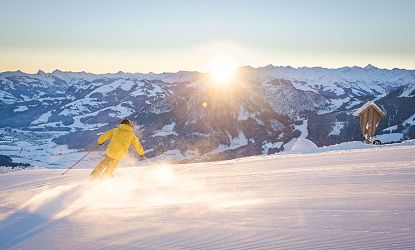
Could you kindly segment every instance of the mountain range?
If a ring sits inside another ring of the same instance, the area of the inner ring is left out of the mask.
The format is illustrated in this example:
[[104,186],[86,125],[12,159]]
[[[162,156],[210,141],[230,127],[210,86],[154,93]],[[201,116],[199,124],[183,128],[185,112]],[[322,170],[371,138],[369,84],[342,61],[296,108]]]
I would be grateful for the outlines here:
[[122,118],[129,118],[136,124],[135,131],[146,150],[147,157],[159,157],[182,162],[220,160],[260,154],[272,154],[290,149],[297,138],[306,138],[321,146],[362,139],[358,121],[353,112],[368,101],[373,101],[387,113],[379,125],[376,138],[385,143],[415,138],[415,70],[395,69],[380,69],[371,65],[364,67],[345,67],[334,69],[318,67],[303,67],[297,68],[268,65],[264,67],[254,68],[249,66],[238,68],[234,80],[226,85],[219,85],[211,81],[208,73],[182,71],[175,73],[123,73],[94,74],[83,72],[63,72],[58,70],[48,73],[40,71],[35,74],[28,74],[20,71],[0,73],[0,154],[10,156],[17,161],[53,167],[67,154],[96,149],[97,135],[117,125]]

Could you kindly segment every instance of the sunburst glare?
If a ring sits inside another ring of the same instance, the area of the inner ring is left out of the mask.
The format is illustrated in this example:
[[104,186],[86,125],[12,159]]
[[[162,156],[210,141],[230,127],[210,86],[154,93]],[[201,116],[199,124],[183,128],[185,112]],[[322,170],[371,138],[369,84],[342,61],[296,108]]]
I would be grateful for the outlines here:
[[229,57],[221,55],[216,57],[210,62],[209,67],[209,74],[214,83],[222,85],[223,84],[227,84],[231,82],[233,80],[235,73],[236,66],[233,60]]

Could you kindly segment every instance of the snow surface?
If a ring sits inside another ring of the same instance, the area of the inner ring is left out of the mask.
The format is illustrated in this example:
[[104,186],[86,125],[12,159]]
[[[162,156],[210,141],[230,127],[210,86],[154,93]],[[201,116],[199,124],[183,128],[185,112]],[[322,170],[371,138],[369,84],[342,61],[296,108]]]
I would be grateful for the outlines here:
[[308,135],[308,119],[302,121],[304,122],[300,125],[296,125],[295,128],[296,129],[298,129],[301,133],[300,138],[306,138]]
[[393,146],[329,152],[314,154],[283,154],[267,156],[259,156],[219,162],[179,165],[136,165],[132,167],[121,166],[115,173],[115,178],[102,182],[92,183],[86,182],[90,169],[75,169],[62,176],[62,170],[48,169],[14,172],[0,175],[0,241],[2,249],[325,249],[415,249],[415,243],[415,150],[414,141]]
[[411,93],[415,93],[415,82],[413,83],[411,83],[407,85],[404,89],[404,90],[399,97],[410,97],[415,96]]
[[30,170],[39,169],[39,167],[12,167],[0,166],[0,174],[2,174],[12,172],[26,170]]
[[[353,93],[358,96],[365,95],[368,90],[379,95],[387,94],[388,90],[392,84],[397,87],[407,85],[411,85],[414,81],[413,70],[394,69],[390,70],[377,68],[371,65],[369,65],[363,68],[354,66],[352,67],[345,67],[334,69],[328,69],[320,67],[305,67],[295,68],[288,66],[286,67],[269,65],[256,69],[250,76],[252,81],[267,81],[273,79],[284,79],[292,81],[295,87],[301,90],[319,92],[322,88],[324,91],[331,92],[338,96],[343,94],[343,88],[350,88]],[[409,90],[402,94],[405,95],[410,91]]]
[[20,106],[14,109],[14,112],[20,112],[27,111],[29,108],[25,105],[21,106]]
[[152,159],[153,161],[153,159],[157,161],[161,160],[164,161],[169,161],[182,160],[186,158],[181,152],[180,150],[176,149],[174,150],[170,150],[163,152],[164,153]]
[[[318,147],[310,140],[302,138],[298,138],[295,142],[293,146],[289,152],[284,151],[280,154],[301,153],[318,153],[336,151],[346,150],[367,149],[377,149],[385,147],[398,147],[406,145],[415,145],[415,139],[411,140],[407,140],[399,143],[389,144],[380,146],[371,144],[367,144],[363,142],[359,141],[355,141],[345,142],[333,145]],[[385,140],[384,142],[397,142],[395,141],[389,141]]]
[[261,150],[262,154],[268,154],[270,148],[271,149],[280,148],[283,144],[283,142],[279,142],[279,141],[273,143],[268,141],[265,141],[265,142],[262,146]]
[[405,119],[404,125],[405,123],[408,124],[414,125],[415,123],[415,114],[413,115],[406,120]]
[[249,119],[250,118],[254,118],[255,120],[255,115],[253,114],[249,114],[251,113],[247,112],[243,106],[244,105],[240,105],[238,117],[239,122],[240,121],[245,121]]
[[228,136],[230,143],[230,145],[222,144],[218,145],[218,149],[213,152],[223,152],[223,151],[235,149],[248,144],[248,141],[243,132],[244,131],[239,131],[238,133],[238,137],[233,138],[228,132]]
[[308,153],[315,152],[318,150],[318,146],[310,140],[303,138],[299,138],[294,144],[291,150],[291,152],[302,153]]
[[15,97],[11,94],[10,93],[3,90],[0,90],[0,98],[1,102],[3,102],[5,104],[12,104],[16,102]]
[[352,100],[354,101],[350,101],[348,105],[347,104],[346,108],[349,109],[357,105],[362,103],[362,101],[358,100]]
[[403,133],[391,133],[387,134],[375,135],[372,139],[372,141],[376,140],[380,140],[382,143],[391,142],[400,142],[403,138],[404,137]]
[[49,111],[41,115],[35,120],[32,122],[30,123],[34,125],[35,125],[43,123],[46,123],[51,115],[52,115],[52,111]]
[[177,136],[178,134],[174,131],[175,123],[171,123],[171,124],[166,125],[157,132],[152,135],[152,137],[163,136],[173,135]]
[[298,138],[294,138],[292,139],[287,143],[283,145],[284,147],[284,151],[290,151],[294,145],[297,140],[301,138],[306,138],[308,135],[308,119],[302,121],[304,122],[300,125],[295,125],[295,129],[300,131],[301,133],[299,137]]
[[322,109],[316,113],[320,114],[325,114],[330,113],[337,110],[346,103],[350,101],[350,98],[348,97],[346,97],[342,99],[331,99],[329,100],[330,104],[326,109]]
[[332,125],[332,130],[329,134],[329,136],[332,135],[340,135],[340,134],[346,123],[347,122],[337,122],[339,121],[331,123]]

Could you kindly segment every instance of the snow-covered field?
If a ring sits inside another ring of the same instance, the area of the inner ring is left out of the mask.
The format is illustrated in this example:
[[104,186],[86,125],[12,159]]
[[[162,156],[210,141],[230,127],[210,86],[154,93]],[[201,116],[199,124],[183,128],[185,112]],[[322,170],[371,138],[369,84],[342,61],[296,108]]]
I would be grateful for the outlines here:
[[93,184],[87,182],[89,169],[72,169],[67,175],[61,176],[62,170],[54,169],[42,169],[12,172],[0,175],[0,249],[225,249],[415,249],[415,146],[409,144],[400,146],[370,147],[357,149],[303,154],[299,153],[252,157],[220,162],[179,165],[153,165],[118,168],[114,179]]

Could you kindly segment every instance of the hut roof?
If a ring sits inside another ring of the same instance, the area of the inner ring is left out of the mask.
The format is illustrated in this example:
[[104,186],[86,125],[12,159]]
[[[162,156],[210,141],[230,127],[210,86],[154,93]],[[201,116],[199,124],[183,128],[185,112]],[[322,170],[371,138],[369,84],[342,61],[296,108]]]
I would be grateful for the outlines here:
[[356,110],[353,114],[355,116],[359,116],[359,114],[363,112],[365,110],[370,106],[371,106],[383,117],[385,114],[385,112],[377,105],[372,101],[367,101],[369,102],[366,102],[363,106]]

